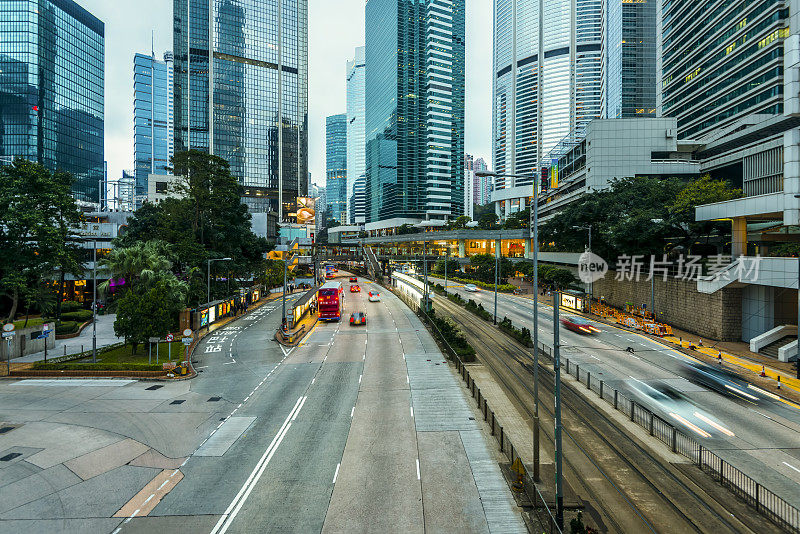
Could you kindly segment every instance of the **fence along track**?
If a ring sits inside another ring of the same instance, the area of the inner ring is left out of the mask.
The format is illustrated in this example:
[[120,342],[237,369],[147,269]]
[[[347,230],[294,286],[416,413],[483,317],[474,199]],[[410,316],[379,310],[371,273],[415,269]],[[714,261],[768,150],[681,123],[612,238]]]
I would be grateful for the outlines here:
[[[706,532],[721,526],[731,531],[740,531],[743,525],[732,525],[730,521],[711,508],[704,498],[678,478],[623,430],[608,423],[604,414],[586,399],[569,388],[563,388],[567,402],[567,408],[609,448],[613,451],[626,467],[637,474],[654,493],[655,497],[665,500],[673,511],[681,517],[698,532]],[[501,333],[482,320],[448,301],[441,301],[445,308],[459,317],[466,326],[472,326],[472,337],[486,347],[486,352],[491,355],[510,372],[528,393],[534,395],[526,380],[497,355],[497,347],[507,354],[520,366],[532,375],[533,361],[529,350]],[[673,501],[668,492],[662,492],[653,482],[653,478],[665,482],[665,478],[677,489],[688,495],[708,513],[704,516],[713,518],[717,524],[703,527],[694,524],[697,518],[691,518],[684,513],[681,505]],[[586,456],[604,477],[619,491],[617,486],[603,469],[593,461],[587,452],[565,428],[565,434]],[[545,387],[553,388],[553,377],[551,368],[540,364],[540,376]],[[623,450],[625,446],[633,451],[639,459],[646,459],[647,469],[634,465]],[[505,389],[511,391],[532,419],[532,413],[509,384],[503,383]],[[638,507],[628,501],[632,508],[647,523],[646,514]],[[582,409],[588,410],[592,417],[585,416],[580,410],[575,408],[576,400]],[[547,403],[539,403],[552,417],[552,410]],[[496,365],[484,359],[493,369],[496,376],[500,378]],[[622,439],[612,441],[605,436],[610,434]],[[599,422],[606,422],[606,428],[599,428]],[[658,474],[647,476],[646,469]],[[486,339],[493,341],[496,347],[490,346]],[[645,410],[633,403],[634,409]],[[517,355],[525,354],[524,360]],[[621,395],[617,395],[618,399],[625,399]],[[545,352],[544,359],[550,358]],[[547,434],[548,438],[552,440],[552,435]],[[569,464],[569,459],[565,456],[565,460]]]

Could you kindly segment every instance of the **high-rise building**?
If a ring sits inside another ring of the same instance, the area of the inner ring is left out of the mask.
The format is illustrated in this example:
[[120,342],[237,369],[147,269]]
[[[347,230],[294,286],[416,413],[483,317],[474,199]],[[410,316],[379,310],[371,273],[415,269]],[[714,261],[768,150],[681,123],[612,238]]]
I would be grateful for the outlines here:
[[359,225],[364,224],[366,215],[366,206],[365,185],[366,179],[362,176],[355,181],[352,194],[349,200],[350,209],[349,213],[351,224]]
[[203,150],[228,160],[233,175],[244,185],[244,201],[252,212],[277,211],[282,201],[281,221],[296,207],[296,196],[305,196],[308,188],[308,142],[307,121],[308,99],[308,47],[307,0],[174,0],[175,106],[175,150],[180,151],[191,149]]
[[155,55],[135,54],[134,59],[134,160],[136,185],[135,192],[138,208],[147,196],[148,186],[148,175],[153,174],[169,174],[170,160],[174,153],[173,75],[173,54],[169,51],[164,54],[164,61],[155,60]]
[[589,122],[602,114],[602,53],[603,27],[602,0],[494,0],[493,150],[495,170],[500,174],[520,174],[522,178],[496,179],[494,198],[498,215],[504,217],[525,207],[531,197],[533,180],[540,162],[560,141],[574,132],[581,132]]
[[[347,203],[348,223],[353,224],[360,224],[365,222],[365,214],[363,210],[365,199],[357,197],[364,194],[363,181],[360,193],[355,192],[355,185],[357,180],[365,177],[365,46],[355,48],[354,59],[346,62],[347,135],[347,167],[348,171],[347,188]],[[354,198],[363,207],[357,211],[353,203]]]
[[480,171],[488,171],[488,166],[483,158],[474,159],[472,155],[466,153],[465,158],[465,182],[464,187],[465,209],[465,215],[474,219],[474,205],[483,205],[491,201],[491,187],[493,183],[493,178],[488,176],[477,176],[476,173]]
[[326,117],[326,183],[327,203],[326,210],[328,219],[343,225],[347,223],[347,180],[348,176],[347,163],[347,114],[341,114]]
[[7,160],[18,157],[36,161],[51,169],[71,172],[76,179],[73,192],[80,203],[99,205],[101,195],[101,183],[104,179],[104,23],[71,0],[17,0],[0,2],[0,88],[0,159]]
[[622,0],[605,0],[606,9],[604,24],[604,63],[605,105],[604,118],[656,117],[656,96],[657,86],[656,55],[657,46],[656,25],[657,5],[656,1],[633,2]]
[[[730,297],[731,305],[741,305],[741,340],[748,341],[780,325],[797,324],[797,259],[785,257],[796,246],[800,221],[800,84],[800,7],[799,1],[750,0],[745,2],[708,0],[703,2],[665,2],[658,12],[660,91],[658,95],[658,112],[677,119],[677,131],[667,132],[694,150],[693,160],[699,162],[700,172],[726,181],[743,192],[743,198],[696,207],[696,218],[700,221],[731,220],[730,254],[734,263],[727,272],[739,272],[747,264],[740,256],[760,256],[755,263],[762,274],[756,283],[737,284]],[[721,284],[698,284],[698,290],[707,293],[721,291],[738,277],[734,276]],[[786,358],[795,357],[795,349],[787,347]]]
[[365,105],[366,109],[366,230],[378,230],[426,220],[442,222],[463,215],[464,96],[465,0],[368,0],[366,7]]

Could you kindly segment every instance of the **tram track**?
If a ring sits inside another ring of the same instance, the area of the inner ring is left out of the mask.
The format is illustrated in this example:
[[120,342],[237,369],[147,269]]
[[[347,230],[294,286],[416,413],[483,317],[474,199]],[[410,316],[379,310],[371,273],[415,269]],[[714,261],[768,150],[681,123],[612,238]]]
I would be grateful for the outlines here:
[[[571,387],[562,387],[563,430],[568,442],[564,456],[568,481],[577,493],[589,499],[602,515],[610,531],[623,532],[781,532],[777,528],[758,520],[757,530],[730,514],[728,505],[706,492],[674,467],[657,458],[624,429],[619,428],[596,406]],[[435,297],[437,306],[458,321],[469,341],[477,351],[481,360],[531,420],[533,362],[531,351],[474,315],[443,298]],[[553,410],[549,403],[540,402],[540,433],[553,443],[552,427],[541,423],[543,414],[552,421]],[[554,372],[540,362],[540,387],[551,395],[554,388]]]

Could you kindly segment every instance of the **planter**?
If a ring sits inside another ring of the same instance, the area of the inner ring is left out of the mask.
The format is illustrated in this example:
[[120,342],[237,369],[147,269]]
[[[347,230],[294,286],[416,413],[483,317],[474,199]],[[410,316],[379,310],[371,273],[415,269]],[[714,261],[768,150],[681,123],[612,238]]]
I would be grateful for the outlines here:
[[16,377],[118,377],[141,378],[147,378],[162,377],[166,375],[167,370],[153,371],[113,371],[71,370],[20,370],[11,372],[11,376]]

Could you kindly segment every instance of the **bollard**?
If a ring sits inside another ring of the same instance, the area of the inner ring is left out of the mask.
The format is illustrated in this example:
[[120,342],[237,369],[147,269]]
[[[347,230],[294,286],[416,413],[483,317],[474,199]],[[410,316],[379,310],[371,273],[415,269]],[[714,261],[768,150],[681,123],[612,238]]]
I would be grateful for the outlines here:
[[566,359],[566,370],[567,374],[570,374],[570,363],[569,359]]
[[66,357],[67,350],[67,346],[65,344],[64,349],[64,357]]
[[781,390],[781,377],[779,374],[777,377],[777,389]]
[[591,373],[589,372],[587,372],[587,389],[591,390]]
[[615,389],[614,392],[614,402],[613,400],[614,409],[618,409],[618,390]]

